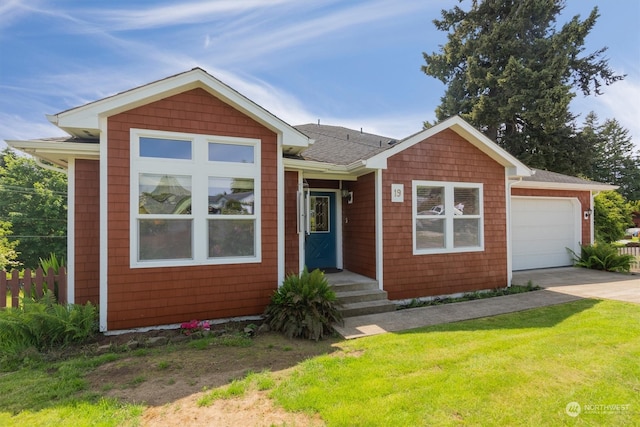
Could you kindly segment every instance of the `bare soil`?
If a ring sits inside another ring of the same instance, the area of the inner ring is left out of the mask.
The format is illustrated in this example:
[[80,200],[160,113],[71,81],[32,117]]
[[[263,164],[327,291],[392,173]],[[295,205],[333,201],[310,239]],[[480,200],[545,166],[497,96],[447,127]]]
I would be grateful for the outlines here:
[[[179,331],[165,331],[142,334],[129,334],[102,338],[93,347],[109,345],[122,352],[127,343],[134,341],[143,344],[151,337],[164,336],[169,342],[153,348],[140,347],[127,349],[122,357],[98,367],[86,377],[91,390],[103,396],[116,398],[120,401],[148,406],[142,417],[142,426],[262,426],[281,425],[294,426],[323,425],[322,419],[301,413],[290,413],[275,405],[268,397],[268,393],[253,390],[238,398],[219,400],[208,406],[198,406],[197,402],[207,391],[223,386],[236,379],[242,379],[250,372],[270,371],[277,377],[286,379],[287,371],[305,359],[339,350],[335,344],[337,340],[326,340],[318,342],[297,339],[291,340],[272,332],[258,334],[243,346],[223,341],[224,335],[218,339],[202,339],[198,341],[180,336]],[[237,331],[228,333],[232,341],[239,336]]]

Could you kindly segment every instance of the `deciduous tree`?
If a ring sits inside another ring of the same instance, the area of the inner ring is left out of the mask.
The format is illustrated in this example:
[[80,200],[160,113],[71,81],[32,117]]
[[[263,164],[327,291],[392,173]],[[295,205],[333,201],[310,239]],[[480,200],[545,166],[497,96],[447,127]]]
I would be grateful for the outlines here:
[[34,268],[38,266],[39,258],[46,258],[51,252],[66,259],[66,248],[67,180],[65,174],[41,168],[32,158],[18,156],[9,149],[2,151],[2,161],[0,161],[0,220],[11,224],[12,235],[5,236],[8,240],[17,244],[15,249],[18,253],[18,259],[25,268]]

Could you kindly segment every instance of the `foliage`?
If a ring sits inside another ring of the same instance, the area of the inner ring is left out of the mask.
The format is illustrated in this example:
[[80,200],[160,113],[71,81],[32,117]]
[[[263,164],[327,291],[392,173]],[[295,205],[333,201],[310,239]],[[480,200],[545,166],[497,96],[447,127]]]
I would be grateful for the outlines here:
[[10,240],[18,242],[16,249],[19,255],[18,259],[25,268],[35,268],[43,254],[55,253],[66,257],[67,178],[64,174],[39,167],[32,158],[18,156],[9,149],[2,151],[2,161],[0,161],[0,220],[10,222],[12,231]]
[[55,303],[55,298],[51,292],[46,292],[41,299],[23,298],[20,307],[0,310],[0,369],[12,368],[22,358],[22,354],[30,354],[30,348],[40,351],[46,350],[59,345],[64,345],[74,342],[82,342],[90,338],[97,330],[97,309],[90,302],[85,305],[63,305]]
[[400,306],[399,309],[414,308],[438,305],[482,299],[508,295],[518,294],[543,289],[539,286],[535,285],[530,281],[525,285],[513,285],[509,287],[496,289],[488,291],[478,291],[470,293],[466,293],[460,297],[437,297],[427,300],[413,299],[406,305]]
[[335,293],[331,288],[323,272],[317,269],[310,272],[306,267],[300,275],[292,274],[286,277],[282,285],[273,295],[270,303],[265,311],[266,321],[273,330],[283,332],[288,338],[301,337],[316,340],[323,338],[327,334],[332,333],[333,329],[331,325],[342,321],[342,317],[338,309],[338,305]]
[[575,252],[568,250],[573,254],[575,266],[585,268],[615,272],[630,272],[631,264],[636,261],[634,256],[626,254],[620,254],[615,246],[608,244],[595,244],[593,245],[585,245],[581,246],[581,252],[579,257]]
[[442,19],[433,21],[437,29],[448,33],[448,41],[438,53],[423,54],[426,64],[422,68],[423,73],[441,80],[447,87],[436,112],[437,120],[443,120],[454,115],[459,115],[481,130],[512,154],[531,166],[563,173],[576,174],[589,153],[575,136],[574,116],[568,110],[576,89],[585,94],[601,94],[602,85],[609,85],[625,77],[614,74],[603,55],[607,47],[583,56],[585,38],[593,28],[599,15],[596,7],[583,22],[576,16],[560,28],[556,28],[556,18],[564,8],[564,1],[513,0],[473,0],[467,12],[458,6],[441,12]]
[[604,124],[599,124],[597,115],[591,111],[587,116],[580,134],[584,145],[590,148],[590,155],[583,171],[587,177],[595,181],[617,185],[621,188],[617,189],[627,200],[640,200],[640,152],[634,152],[634,146],[628,131],[621,126],[615,119],[605,120]]
[[49,268],[53,268],[54,274],[58,274],[61,267],[65,266],[65,262],[64,258],[60,258],[54,253],[50,253],[49,257],[44,259],[39,257],[39,266],[45,274],[48,272]]
[[18,266],[20,262],[16,261],[18,255],[15,249],[18,243],[17,241],[10,241],[9,237],[11,233],[11,223],[0,220],[0,270],[8,270]]
[[618,240],[624,237],[625,230],[632,225],[630,205],[624,199],[620,194],[614,191],[606,191],[600,193],[594,197],[594,228],[596,242],[605,243],[610,243]]

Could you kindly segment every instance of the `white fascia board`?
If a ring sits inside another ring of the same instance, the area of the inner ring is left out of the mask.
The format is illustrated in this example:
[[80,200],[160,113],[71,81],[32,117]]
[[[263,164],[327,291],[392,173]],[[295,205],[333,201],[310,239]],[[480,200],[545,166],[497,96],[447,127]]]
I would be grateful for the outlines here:
[[620,187],[618,186],[600,183],[587,184],[567,183],[548,182],[528,181],[520,181],[513,183],[512,188],[546,189],[551,190],[563,190],[586,191],[609,191],[618,189]]
[[285,170],[294,171],[303,171],[305,178],[320,179],[334,179],[348,181],[355,181],[362,174],[360,168],[363,163],[357,162],[350,165],[338,165],[331,163],[297,159],[283,158]]
[[533,172],[529,168],[468,123],[458,116],[454,116],[430,128],[417,133],[399,142],[392,148],[372,157],[366,161],[366,167],[373,169],[386,169],[387,165],[387,159],[396,154],[434,135],[447,129],[450,129],[455,132],[498,163],[507,168],[511,176],[531,176]]
[[5,142],[11,147],[36,156],[40,153],[61,154],[70,155],[76,158],[83,158],[98,159],[100,151],[99,144],[95,143],[81,143],[59,142],[50,142],[39,140],[20,141],[16,140],[6,140]]
[[63,129],[88,129],[99,131],[99,117],[107,117],[195,88],[201,88],[228,104],[251,117],[271,130],[283,136],[282,141],[283,146],[306,147],[310,144],[308,137],[230,87],[218,80],[201,69],[193,70],[142,86],[69,110],[47,117],[51,122]]
[[[98,160],[100,155],[99,145],[90,143],[68,143],[41,141],[25,141],[7,140],[6,143],[11,147],[33,156],[37,162],[41,159],[65,169],[67,169],[71,159],[81,159]],[[45,168],[46,166],[41,164]]]

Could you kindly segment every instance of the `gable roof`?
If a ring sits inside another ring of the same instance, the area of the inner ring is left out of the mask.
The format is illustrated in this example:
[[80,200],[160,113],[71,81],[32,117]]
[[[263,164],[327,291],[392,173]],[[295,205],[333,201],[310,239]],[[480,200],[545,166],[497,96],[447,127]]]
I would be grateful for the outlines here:
[[9,145],[64,167],[69,157],[73,157],[73,148],[78,140],[91,140],[97,142],[101,131],[101,119],[192,89],[200,88],[260,123],[280,136],[280,142],[285,153],[292,154],[298,153],[312,143],[309,138],[265,109],[214,77],[201,68],[194,69],[159,80],[77,107],[52,115],[46,115],[49,121],[73,137],[62,143],[66,144],[64,152],[55,154],[57,150],[63,147],[59,141],[51,141],[44,139],[25,141],[6,141]]
[[525,165],[470,124],[458,116],[454,116],[428,129],[423,130],[400,141],[388,149],[381,153],[377,154],[366,160],[366,166],[374,168],[386,168],[388,158],[434,135],[447,129],[452,130],[498,163],[507,168],[509,176],[522,177],[531,175],[531,170]]

